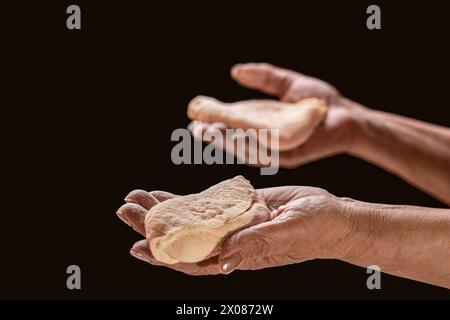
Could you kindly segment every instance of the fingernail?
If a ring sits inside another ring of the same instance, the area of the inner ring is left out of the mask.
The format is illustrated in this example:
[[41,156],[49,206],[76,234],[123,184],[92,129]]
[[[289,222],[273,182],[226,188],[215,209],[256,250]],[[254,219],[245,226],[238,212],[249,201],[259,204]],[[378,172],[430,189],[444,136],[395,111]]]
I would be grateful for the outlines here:
[[235,78],[238,77],[239,73],[240,73],[242,64],[238,64],[234,66],[231,71],[231,75]]
[[132,249],[131,248],[130,253],[131,255],[137,258],[142,260],[143,258],[142,254]]
[[123,215],[120,211],[117,211],[116,214],[120,219],[130,227],[132,226]]
[[242,262],[242,258],[240,254],[238,253],[235,254],[227,258],[222,261],[222,271],[226,274],[228,274],[235,270],[240,264]]

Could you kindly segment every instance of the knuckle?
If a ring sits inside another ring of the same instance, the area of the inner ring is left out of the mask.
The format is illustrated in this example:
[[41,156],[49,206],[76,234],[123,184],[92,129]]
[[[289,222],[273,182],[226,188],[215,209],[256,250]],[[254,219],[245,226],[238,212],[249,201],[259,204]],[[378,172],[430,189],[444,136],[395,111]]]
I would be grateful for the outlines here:
[[267,255],[270,251],[270,246],[269,239],[264,235],[256,232],[246,241],[245,245],[248,249],[247,250],[247,254],[248,256],[252,256],[259,257]]
[[134,203],[129,203],[124,204],[117,210],[122,214],[128,214],[133,212],[137,210],[138,205]]
[[270,248],[269,244],[267,240],[263,238],[256,238],[254,244],[254,253],[260,256],[263,256],[268,253]]
[[130,201],[134,201],[141,196],[142,196],[143,193],[147,193],[146,191],[139,189],[134,189],[136,190],[133,190],[126,196],[125,200]]

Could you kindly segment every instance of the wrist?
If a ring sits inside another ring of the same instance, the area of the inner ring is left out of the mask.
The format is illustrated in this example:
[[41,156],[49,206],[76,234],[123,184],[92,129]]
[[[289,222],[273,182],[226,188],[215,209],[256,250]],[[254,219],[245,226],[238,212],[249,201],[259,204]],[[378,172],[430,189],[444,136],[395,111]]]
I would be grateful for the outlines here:
[[374,110],[373,110],[347,98],[341,97],[338,102],[338,107],[342,108],[347,114],[345,126],[348,133],[344,145],[344,152],[351,155],[358,155],[367,143],[368,135],[367,133],[373,121],[377,121]]
[[333,197],[334,201],[333,210],[329,211],[333,214],[327,216],[319,222],[321,238],[318,242],[320,249],[316,258],[327,259],[336,259],[349,262],[351,259],[360,257],[365,250],[370,246],[370,242],[372,238],[371,233],[371,221],[369,210],[366,206],[370,204],[347,198]]
[[338,198],[340,219],[345,231],[336,248],[335,258],[343,261],[350,262],[362,261],[369,250],[372,246],[375,238],[373,234],[376,227],[375,225],[377,213],[380,209],[378,204],[367,203],[348,198]]
[[390,257],[393,262],[395,259],[395,247],[399,240],[398,236],[402,232],[392,232],[393,228],[399,228],[398,224],[408,227],[401,218],[401,216],[407,206],[399,205],[386,205],[359,201],[348,198],[339,198],[342,219],[345,220],[348,232],[340,245],[338,259],[351,263],[364,266],[371,264],[378,259],[380,254],[385,257]]

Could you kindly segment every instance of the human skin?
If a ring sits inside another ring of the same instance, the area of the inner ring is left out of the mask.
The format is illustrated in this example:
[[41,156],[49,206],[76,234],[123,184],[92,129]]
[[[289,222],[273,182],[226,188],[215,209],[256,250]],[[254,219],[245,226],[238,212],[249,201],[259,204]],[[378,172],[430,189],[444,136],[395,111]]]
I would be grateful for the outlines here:
[[[321,189],[308,187],[290,186],[257,190],[264,198],[269,208],[273,210],[270,220],[235,233],[223,245],[220,255],[197,264],[179,264],[166,266],[193,275],[228,273],[236,269],[249,270],[278,266],[314,259],[337,259],[361,266],[378,265],[383,272],[440,286],[450,288],[450,210],[396,205],[371,204],[350,199],[336,197]],[[293,168],[322,158],[344,153],[358,157],[381,167],[397,175],[406,181],[450,205],[450,129],[400,116],[370,109],[341,96],[335,88],[325,82],[291,71],[264,64],[245,64],[233,67],[231,74],[238,83],[280,97],[282,101],[294,102],[304,98],[317,97],[325,99],[329,105],[327,116],[306,143],[295,149],[280,153],[280,167]],[[127,203],[119,209],[118,215],[141,234],[145,234],[143,220],[147,210],[159,202],[175,196],[169,193],[158,191],[148,192],[137,190],[130,193],[126,199]],[[156,265],[163,265],[152,257],[146,240],[141,240],[134,245],[131,252],[135,257]],[[226,124],[217,119],[214,123],[204,124],[202,132],[191,131],[195,138],[202,139],[204,131],[227,128]],[[221,147],[227,144],[216,142]]]
[[[153,265],[164,266],[192,275],[204,275],[230,273],[235,270],[253,270],[296,263],[314,259],[336,259],[364,267],[377,264],[383,272],[440,286],[450,288],[450,210],[366,203],[347,198],[339,198],[320,188],[297,186],[284,186],[257,190],[272,211],[269,220],[234,233],[228,238],[220,249],[220,254],[198,263],[180,263],[168,265],[155,260],[145,239],[135,242],[130,253],[137,258]],[[144,217],[152,206],[176,196],[167,192],[134,190],[124,199],[127,203],[120,208],[117,213],[122,220],[145,237]]]
[[[231,70],[231,76],[241,85],[279,97],[282,101],[295,102],[305,98],[316,97],[325,99],[329,106],[326,117],[306,143],[292,150],[280,152],[279,165],[283,168],[294,168],[309,162],[339,154],[348,154],[365,160],[395,174],[409,183],[435,197],[445,203],[450,205],[450,129],[444,127],[397,115],[370,109],[342,96],[333,86],[320,80],[302,74],[263,63],[249,63],[235,65]],[[194,137],[198,139],[205,139],[205,132],[216,129],[223,130],[228,126],[219,117],[214,123],[203,123],[202,131],[194,131],[193,126],[189,126]],[[216,145],[224,148],[228,145],[217,140]],[[226,151],[233,154],[233,150]]]

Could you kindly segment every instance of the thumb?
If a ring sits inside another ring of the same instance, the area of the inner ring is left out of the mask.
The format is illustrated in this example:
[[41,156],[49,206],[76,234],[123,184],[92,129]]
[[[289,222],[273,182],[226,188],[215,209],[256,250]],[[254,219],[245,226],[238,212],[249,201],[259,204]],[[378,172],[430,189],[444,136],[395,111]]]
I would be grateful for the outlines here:
[[283,223],[280,221],[267,221],[235,233],[227,240],[222,249],[219,260],[223,273],[229,273],[236,269],[245,259],[255,258],[269,256],[276,253],[277,249],[283,241]]
[[244,64],[238,64],[232,67],[231,72],[231,77],[241,85],[252,89],[256,89],[269,94],[281,97],[286,93],[294,79],[299,76],[296,72],[289,70],[276,67],[266,63],[248,63]]

